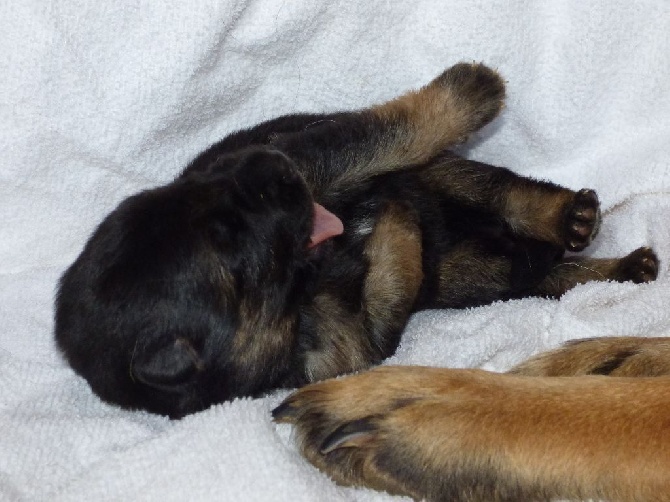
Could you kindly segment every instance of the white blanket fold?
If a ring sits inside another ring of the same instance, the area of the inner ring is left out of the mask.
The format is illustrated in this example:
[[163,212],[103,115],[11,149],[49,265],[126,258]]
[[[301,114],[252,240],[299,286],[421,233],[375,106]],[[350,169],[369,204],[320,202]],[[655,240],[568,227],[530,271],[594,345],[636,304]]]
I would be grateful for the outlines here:
[[59,275],[76,256],[95,225],[126,195],[171,180],[196,153],[231,131],[283,113],[363,107],[421,85],[458,60],[479,60],[498,68],[508,81],[508,100],[504,115],[466,146],[468,156],[572,187],[597,189],[606,215],[600,237],[586,253],[593,256],[620,256],[642,245],[653,245],[661,259],[660,279],[649,285],[592,283],[575,288],[560,300],[524,299],[467,310],[428,311],[414,316],[391,363],[505,369],[531,355],[574,338],[609,335],[664,336],[670,333],[668,264],[670,246],[670,2],[648,0],[512,2],[422,0],[411,2],[325,2],[261,0],[99,2],[92,0],[6,2],[0,8],[0,147],[0,500],[247,500],[251,501],[390,500],[390,495],[336,486],[297,455],[288,426],[275,426],[269,412],[286,393],[226,403],[176,422],[144,413],[124,411],[101,402],[63,361],[52,340],[52,301]]

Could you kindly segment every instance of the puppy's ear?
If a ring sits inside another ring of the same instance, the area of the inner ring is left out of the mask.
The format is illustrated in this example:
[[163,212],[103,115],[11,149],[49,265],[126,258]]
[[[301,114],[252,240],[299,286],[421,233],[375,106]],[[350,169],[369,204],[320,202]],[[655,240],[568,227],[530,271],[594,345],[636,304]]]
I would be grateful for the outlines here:
[[189,341],[183,338],[178,338],[173,342],[150,353],[142,355],[136,355],[133,360],[131,368],[132,376],[144,384],[162,390],[169,391],[180,385],[187,383],[196,373],[204,369],[204,364],[198,352]]

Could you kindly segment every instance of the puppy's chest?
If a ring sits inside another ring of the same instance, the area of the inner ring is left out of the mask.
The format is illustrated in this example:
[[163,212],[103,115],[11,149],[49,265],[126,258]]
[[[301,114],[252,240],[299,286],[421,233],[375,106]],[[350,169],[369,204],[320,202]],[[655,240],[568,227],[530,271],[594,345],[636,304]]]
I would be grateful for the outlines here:
[[378,204],[367,201],[361,205],[345,205],[333,208],[333,212],[341,218],[344,226],[344,232],[340,235],[323,244],[323,259],[320,264],[317,285],[317,294],[326,294],[331,297],[340,299],[349,311],[356,311],[360,307],[365,280],[368,273],[370,264],[366,253],[366,249],[375,231],[377,223]]
[[375,215],[367,214],[369,215],[363,215],[350,221],[345,231],[349,236],[350,239],[354,240],[367,241],[368,238],[372,233],[375,227],[376,221]]

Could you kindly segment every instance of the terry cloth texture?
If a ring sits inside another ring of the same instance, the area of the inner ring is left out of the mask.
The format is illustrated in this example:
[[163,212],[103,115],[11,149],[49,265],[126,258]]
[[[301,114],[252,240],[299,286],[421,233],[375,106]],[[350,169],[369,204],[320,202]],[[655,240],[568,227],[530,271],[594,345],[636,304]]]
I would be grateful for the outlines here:
[[284,113],[357,108],[379,102],[424,84],[456,61],[482,61],[499,69],[508,81],[508,102],[502,116],[469,143],[466,155],[573,188],[591,187],[599,191],[605,218],[600,237],[586,253],[593,256],[622,255],[642,245],[653,245],[662,260],[659,281],[643,286],[599,282],[577,287],[558,301],[527,298],[464,311],[448,310],[419,313],[412,318],[393,363],[504,370],[526,357],[574,338],[608,335],[659,336],[670,334],[670,277],[670,2],[660,0],[560,1],[545,2],[470,0],[359,1],[259,0],[173,1],[25,0],[0,6],[0,445],[0,500],[99,500],[388,501],[391,496],[366,490],[338,487],[298,456],[288,426],[273,425],[269,412],[287,392],[255,400],[236,400],[172,423],[163,417],[121,410],[101,402],[62,360],[53,342],[52,303],[58,276],[76,257],[94,226],[127,195],[171,180],[200,150],[232,131]]

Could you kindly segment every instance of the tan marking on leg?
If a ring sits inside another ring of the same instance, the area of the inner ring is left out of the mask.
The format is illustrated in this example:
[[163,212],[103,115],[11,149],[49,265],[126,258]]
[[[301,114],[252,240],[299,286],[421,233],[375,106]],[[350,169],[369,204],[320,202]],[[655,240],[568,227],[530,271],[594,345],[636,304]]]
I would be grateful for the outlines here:
[[369,261],[369,268],[364,287],[361,311],[353,313],[346,310],[333,295],[326,293],[318,294],[312,306],[317,322],[318,349],[308,352],[306,359],[306,374],[311,382],[366,368],[378,363],[389,354],[389,337],[398,337],[407,320],[423,278],[421,256],[421,237],[415,218],[410,209],[397,204],[390,204],[379,217],[365,247],[364,253]]
[[655,376],[670,375],[670,338],[608,337],[571,341],[561,348],[538,355],[522,363],[510,370],[510,373],[531,376],[574,376],[595,374],[626,377]]
[[655,280],[658,272],[658,259],[652,249],[647,247],[642,247],[621,258],[584,258],[571,256],[559,262],[533,292],[535,294],[554,297],[559,297],[567,291],[577,285],[592,281],[605,281],[610,280],[620,282],[631,281],[637,283],[649,282]]
[[317,320],[317,333],[319,347],[306,353],[305,368],[306,376],[311,381],[317,381],[369,367],[374,356],[374,352],[365,334],[362,312],[352,313],[346,310],[335,297],[325,292],[316,296],[312,305],[314,315]]
[[477,242],[465,241],[453,247],[442,260],[439,266],[439,290],[437,301],[441,305],[458,307],[464,301],[469,304],[476,303],[478,299],[485,302],[492,301],[482,297],[484,289],[494,295],[510,290],[510,281],[511,263],[509,259],[501,256],[495,256],[485,253]]
[[398,204],[390,204],[378,220],[372,234],[366,244],[364,253],[369,261],[369,269],[364,288],[365,309],[374,329],[378,326],[378,331],[386,331],[389,327],[394,330],[402,329],[413,306],[423,279],[421,234],[412,208],[405,208]]
[[567,499],[597,499],[665,502],[670,489],[670,438],[665,434],[670,415],[669,377],[636,379],[596,377],[556,378],[530,378],[477,371],[413,367],[382,367],[362,374],[306,387],[287,399],[276,419],[296,424],[298,441],[305,456],[339,483],[361,485],[431,500],[497,501]]
[[424,163],[446,148],[464,142],[470,134],[495,118],[503,107],[505,91],[504,83],[496,72],[480,64],[459,64],[447,70],[429,84],[417,91],[411,91],[400,97],[378,106],[372,107],[370,111],[390,126],[389,137],[389,148],[380,152],[384,158],[377,161],[398,165],[408,165]]
[[505,202],[502,214],[514,232],[540,240],[561,246],[565,244],[565,234],[564,227],[566,208],[572,201],[574,197],[574,192],[567,189],[555,189],[551,191],[539,189],[537,185],[530,182],[511,187],[505,196]]

